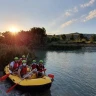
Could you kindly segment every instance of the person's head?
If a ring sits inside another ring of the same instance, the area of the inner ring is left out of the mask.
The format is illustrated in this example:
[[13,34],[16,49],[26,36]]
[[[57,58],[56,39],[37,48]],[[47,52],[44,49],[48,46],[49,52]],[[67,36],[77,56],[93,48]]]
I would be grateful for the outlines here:
[[25,66],[26,66],[27,61],[26,60],[22,60],[22,65]]
[[40,60],[39,63],[41,66],[43,64],[43,60]]
[[36,63],[36,60],[33,60],[32,63]]
[[14,60],[16,62],[18,62],[19,58],[17,57],[15,57]]
[[25,55],[22,55],[22,58],[25,58]]

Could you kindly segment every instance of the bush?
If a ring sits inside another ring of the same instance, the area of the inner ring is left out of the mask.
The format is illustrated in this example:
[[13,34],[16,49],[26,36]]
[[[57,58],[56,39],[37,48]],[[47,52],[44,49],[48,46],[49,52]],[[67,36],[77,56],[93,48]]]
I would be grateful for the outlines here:
[[81,46],[74,46],[70,45],[68,46],[64,45],[66,46],[58,44],[56,45],[52,45],[48,46],[48,49],[51,50],[76,50],[81,49]]
[[28,49],[27,47],[23,46],[17,46],[13,45],[15,46],[9,45],[0,44],[0,70],[3,70],[6,65],[9,65],[7,64],[14,60],[14,57],[17,56],[20,58],[23,54],[27,56],[28,52],[29,54],[28,58],[29,56],[28,60],[28,63],[30,63],[30,58],[33,59],[35,58],[35,54]]

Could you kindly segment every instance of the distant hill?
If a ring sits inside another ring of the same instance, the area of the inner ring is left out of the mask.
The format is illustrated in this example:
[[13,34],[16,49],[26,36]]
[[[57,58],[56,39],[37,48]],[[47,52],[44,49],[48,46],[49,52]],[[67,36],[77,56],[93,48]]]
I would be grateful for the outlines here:
[[[75,33],[65,34],[55,35],[57,36],[66,35],[67,39],[70,38],[71,35],[73,34],[75,39],[76,38],[77,38],[79,34],[83,34],[81,33],[75,32]],[[84,34],[83,33],[84,37],[87,37],[89,39],[92,35],[96,35],[96,34]],[[50,38],[54,35],[46,35]]]

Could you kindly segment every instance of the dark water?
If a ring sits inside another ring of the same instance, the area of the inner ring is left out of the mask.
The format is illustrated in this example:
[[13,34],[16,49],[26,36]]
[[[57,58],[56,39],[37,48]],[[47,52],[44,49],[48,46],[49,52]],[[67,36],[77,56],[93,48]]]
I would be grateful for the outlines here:
[[[13,94],[11,91],[10,96],[43,96],[96,96],[96,50],[89,50],[90,48],[87,51],[87,48],[85,52],[85,50],[73,51],[39,51],[37,52],[36,50],[37,59],[43,59],[45,63],[45,66],[47,69],[46,73],[49,74],[53,74],[55,75],[55,79],[50,90],[46,91],[47,92],[37,93],[30,93],[32,94],[27,93],[23,93],[23,94],[15,90],[13,90]],[[8,83],[5,82],[4,85],[5,83],[8,87]],[[15,91],[15,95],[14,93]]]

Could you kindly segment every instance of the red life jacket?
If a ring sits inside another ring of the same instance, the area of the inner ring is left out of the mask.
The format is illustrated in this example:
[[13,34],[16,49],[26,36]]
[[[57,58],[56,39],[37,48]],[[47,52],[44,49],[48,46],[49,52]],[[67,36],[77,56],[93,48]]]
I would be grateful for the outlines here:
[[14,70],[19,68],[19,63],[17,62],[15,62],[13,67],[13,71]]
[[22,66],[21,73],[23,75],[27,73],[27,66]]
[[33,63],[31,67],[32,67],[32,69],[38,68],[37,67],[37,65]]
[[43,71],[44,67],[43,65],[38,65],[38,71],[41,72]]
[[20,66],[22,64],[22,60],[26,60],[26,58],[20,58],[19,63]]

